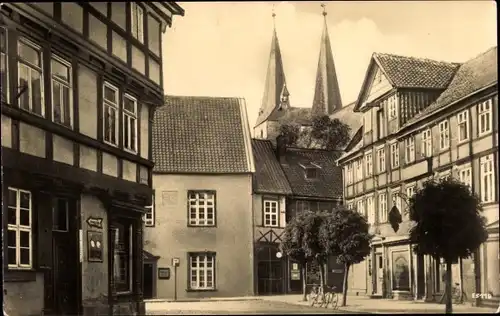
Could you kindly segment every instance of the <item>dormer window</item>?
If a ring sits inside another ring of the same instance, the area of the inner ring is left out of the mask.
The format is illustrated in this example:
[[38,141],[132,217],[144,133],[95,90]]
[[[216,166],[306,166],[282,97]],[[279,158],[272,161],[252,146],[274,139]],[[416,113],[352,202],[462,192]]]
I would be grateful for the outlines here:
[[318,165],[313,163],[309,163],[307,164],[298,164],[304,169],[305,173],[305,178],[308,179],[316,179],[318,176],[318,169],[322,168]]

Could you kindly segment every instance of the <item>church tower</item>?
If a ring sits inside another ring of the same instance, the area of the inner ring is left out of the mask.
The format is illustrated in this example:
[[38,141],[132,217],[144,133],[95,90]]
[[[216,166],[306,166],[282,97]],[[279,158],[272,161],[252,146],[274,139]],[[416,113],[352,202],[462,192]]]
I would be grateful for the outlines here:
[[278,125],[277,120],[290,108],[289,97],[289,92],[287,87],[280,48],[276,30],[274,9],[272,15],[274,24],[270,55],[267,70],[266,78],[261,107],[260,107],[257,120],[254,129],[254,137],[262,139],[273,139],[277,134]]
[[342,108],[342,104],[332,51],[328,31],[326,18],[327,14],[324,3],[323,5],[322,3],[324,23],[320,46],[320,51],[316,77],[315,89],[312,108],[312,116],[325,115],[329,115]]

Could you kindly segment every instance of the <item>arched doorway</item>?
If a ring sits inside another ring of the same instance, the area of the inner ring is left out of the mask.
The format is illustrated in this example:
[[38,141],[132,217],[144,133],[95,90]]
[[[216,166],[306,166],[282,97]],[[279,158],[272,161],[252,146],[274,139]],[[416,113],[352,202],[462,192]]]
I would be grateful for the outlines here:
[[277,259],[277,254],[279,251],[277,246],[273,245],[259,245],[257,252],[257,264],[258,294],[261,295],[268,295],[285,294],[285,284],[284,280],[286,259],[283,257]]

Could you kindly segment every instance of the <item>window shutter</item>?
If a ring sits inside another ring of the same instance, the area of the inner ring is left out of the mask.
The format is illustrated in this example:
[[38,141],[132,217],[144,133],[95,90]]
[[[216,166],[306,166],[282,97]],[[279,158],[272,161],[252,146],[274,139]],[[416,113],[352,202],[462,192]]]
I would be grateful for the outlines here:
[[37,244],[38,250],[38,267],[50,269],[52,266],[52,212],[53,204],[52,197],[47,193],[41,192],[38,194],[38,198],[36,202],[38,206],[37,214],[38,222],[38,240]]
[[448,128],[449,142],[449,146],[452,147],[456,146],[456,145],[458,141],[458,132],[459,134],[458,127],[458,119],[457,115],[453,115],[448,121]]
[[439,124],[437,124],[433,127],[431,127],[431,135],[432,143],[433,155],[434,155],[440,152],[440,129]]
[[415,157],[415,161],[419,161],[422,157],[422,152],[421,154],[422,148],[422,133],[418,133],[414,135],[414,147]]

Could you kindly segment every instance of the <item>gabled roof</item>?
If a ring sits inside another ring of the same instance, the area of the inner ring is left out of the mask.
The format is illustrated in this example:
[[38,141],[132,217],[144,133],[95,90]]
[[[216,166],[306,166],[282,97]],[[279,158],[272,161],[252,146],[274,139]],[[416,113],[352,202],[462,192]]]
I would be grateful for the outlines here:
[[285,90],[287,94],[289,94],[286,88],[286,82],[280,48],[276,30],[274,29],[272,38],[270,55],[268,65],[264,89],[261,106],[259,110],[259,114],[255,126],[259,125],[268,119],[273,113],[277,111],[281,100],[281,95]]
[[498,82],[497,53],[497,47],[494,47],[461,65],[453,79],[445,91],[438,97],[436,101],[426,108],[420,113],[408,121],[405,125],[405,127],[413,124],[418,121],[423,117],[428,115],[438,110],[454,103],[472,94],[490,86]]
[[204,173],[225,174],[254,172],[250,133],[244,100],[240,98],[210,97],[180,96],[165,96],[165,106],[159,107],[155,113],[152,132],[152,148],[155,165],[153,171],[157,173]]
[[[315,149],[294,148],[288,147],[285,154],[285,161],[281,165],[287,178],[294,196],[334,199],[342,198],[342,175],[341,168],[336,165],[336,160],[339,156],[340,152]],[[317,179],[305,179],[305,169],[300,165],[309,165],[313,163],[321,167],[317,169]]]
[[299,107],[291,107],[289,108],[273,112],[268,119],[270,121],[278,121],[282,119],[288,122],[294,122],[298,124],[305,125],[311,125],[311,108]]
[[379,67],[393,88],[412,88],[444,90],[448,86],[460,65],[459,63],[455,63],[439,61],[428,59],[412,57],[381,53],[373,53],[369,66],[355,106],[354,111],[358,111],[364,99],[368,87],[370,83],[370,79],[375,67]]
[[312,116],[325,115],[330,115],[336,110],[342,108],[342,103],[335,66],[328,30],[326,20],[326,12],[324,12],[324,24],[320,47],[320,51],[317,69],[315,88],[313,100],[312,111]]
[[278,160],[271,141],[267,140],[252,139],[252,146],[256,169],[256,170],[253,176],[253,191],[256,193],[264,193],[288,195],[292,194],[291,188]]

